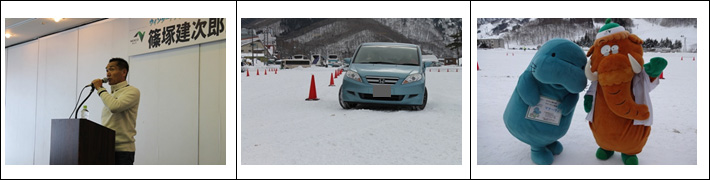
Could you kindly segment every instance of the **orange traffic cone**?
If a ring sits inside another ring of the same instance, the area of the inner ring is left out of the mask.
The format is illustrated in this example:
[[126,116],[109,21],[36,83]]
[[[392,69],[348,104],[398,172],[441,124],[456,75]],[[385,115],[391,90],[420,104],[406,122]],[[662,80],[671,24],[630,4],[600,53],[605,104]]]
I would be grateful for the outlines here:
[[681,55],[681,60],[682,62],[683,58]]
[[247,75],[245,76],[249,77],[249,70],[247,68]]
[[456,69],[456,72],[458,72],[458,69]]
[[659,77],[661,79],[665,79],[663,76],[663,72],[662,72]]
[[257,68],[257,75],[259,75],[259,70]]
[[267,75],[267,69],[265,69],[264,75]]
[[477,71],[481,69],[480,68],[477,62]]
[[278,69],[275,69],[275,74],[277,74]]
[[438,69],[437,72],[440,72],[440,69]]
[[328,86],[336,86],[334,84],[333,73],[331,73],[330,85]]
[[695,57],[694,56],[692,60],[695,61]]
[[447,69],[447,72],[449,72],[449,69]]
[[320,100],[317,97],[316,92],[316,88],[315,84],[314,75],[312,75],[310,88],[309,97],[306,99],[304,100],[309,101],[315,101]]

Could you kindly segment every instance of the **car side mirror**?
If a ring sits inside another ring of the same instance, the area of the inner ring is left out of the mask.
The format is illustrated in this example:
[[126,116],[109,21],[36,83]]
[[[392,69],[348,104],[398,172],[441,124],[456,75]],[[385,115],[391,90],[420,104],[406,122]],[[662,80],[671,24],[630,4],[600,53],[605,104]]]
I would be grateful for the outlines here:
[[351,58],[344,58],[344,62],[349,65],[351,62]]
[[430,67],[433,63],[434,62],[428,61],[427,61],[424,63],[425,67]]

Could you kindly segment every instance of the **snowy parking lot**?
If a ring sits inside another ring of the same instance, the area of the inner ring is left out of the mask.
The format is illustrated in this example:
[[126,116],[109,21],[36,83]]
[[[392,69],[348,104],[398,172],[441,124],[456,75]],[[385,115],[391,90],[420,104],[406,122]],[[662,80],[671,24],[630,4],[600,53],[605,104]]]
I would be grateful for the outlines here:
[[[650,93],[653,105],[654,123],[648,140],[643,150],[638,156],[640,165],[697,165],[697,58],[696,53],[644,53],[644,59],[646,63],[653,57],[663,57],[668,61],[668,65],[664,72],[664,79],[660,80],[660,84]],[[503,121],[503,113],[515,87],[521,73],[525,70],[536,51],[523,51],[498,49],[494,50],[478,50],[477,60],[481,70],[477,72],[477,109],[477,165],[501,164],[510,165],[530,165],[534,164],[530,158],[530,146],[520,141],[509,133]],[[584,118],[587,114],[584,110],[582,94],[577,104],[570,127],[566,135],[558,140],[563,144],[564,150],[560,155],[556,155],[553,164],[592,165],[622,165],[621,157],[618,152],[606,161],[596,159],[595,154],[598,147],[587,122]]]
[[[249,66],[249,78],[246,73],[241,73],[239,80],[241,84],[238,94],[240,104],[241,124],[240,129],[241,161],[243,165],[380,165],[400,164],[455,165],[462,165],[462,68],[455,66],[448,66],[428,68],[426,74],[426,85],[429,95],[427,106],[423,111],[411,111],[400,107],[384,106],[361,106],[355,109],[346,110],[341,108],[338,102],[338,92],[344,73],[334,80],[335,86],[329,86],[331,74],[337,69],[320,67],[288,69],[264,72],[264,69],[278,68],[278,66]],[[311,76],[314,74],[318,101],[305,101],[309,94]],[[258,68],[259,75],[255,75]]]

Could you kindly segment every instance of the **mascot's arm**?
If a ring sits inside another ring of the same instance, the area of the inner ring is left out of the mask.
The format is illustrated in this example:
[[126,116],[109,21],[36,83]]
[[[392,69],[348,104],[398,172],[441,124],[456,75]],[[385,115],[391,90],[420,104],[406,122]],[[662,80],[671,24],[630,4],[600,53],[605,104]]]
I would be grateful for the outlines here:
[[651,81],[654,81],[662,72],[666,67],[667,66],[667,62],[664,58],[660,57],[655,57],[651,59],[649,63],[644,64],[644,69],[651,79]]
[[534,106],[538,104],[540,100],[539,86],[536,79],[535,79],[530,71],[525,71],[520,77],[517,85],[515,89],[525,103],[530,106]]
[[559,109],[562,110],[562,114],[565,115],[569,115],[572,111],[576,105],[577,102],[579,98],[579,94],[575,94],[571,93],[564,97],[560,105],[559,104]]

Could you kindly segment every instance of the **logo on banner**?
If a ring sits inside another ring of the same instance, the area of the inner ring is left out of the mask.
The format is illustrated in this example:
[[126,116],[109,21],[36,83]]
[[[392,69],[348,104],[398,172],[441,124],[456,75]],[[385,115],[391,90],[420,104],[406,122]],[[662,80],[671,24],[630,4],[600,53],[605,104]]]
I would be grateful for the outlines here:
[[141,43],[142,41],[143,43],[143,39],[145,32],[138,31],[133,37],[135,38],[131,40],[131,41],[132,44],[136,44],[139,39]]

